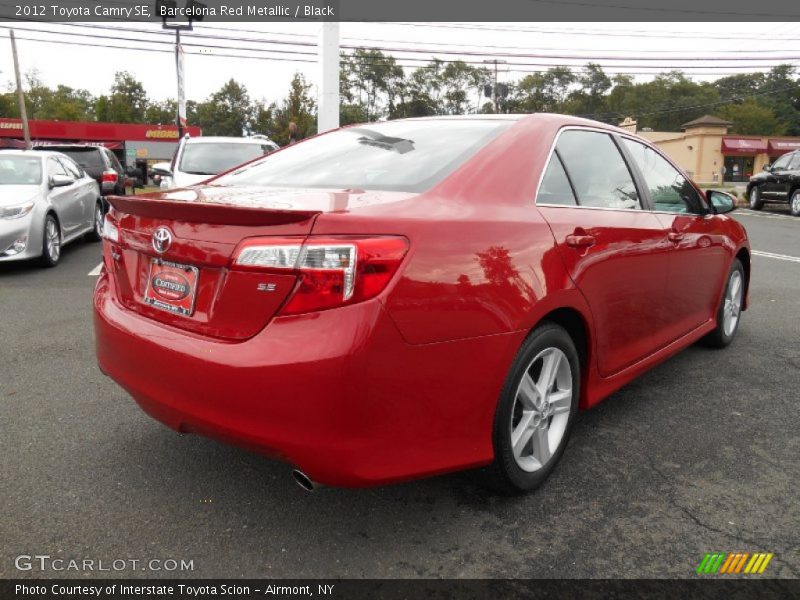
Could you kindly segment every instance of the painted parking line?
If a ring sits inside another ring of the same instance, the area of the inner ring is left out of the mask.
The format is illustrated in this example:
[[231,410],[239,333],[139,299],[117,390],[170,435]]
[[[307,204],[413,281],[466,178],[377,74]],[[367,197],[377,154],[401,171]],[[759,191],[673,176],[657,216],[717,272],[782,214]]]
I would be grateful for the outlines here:
[[751,250],[752,255],[775,259],[788,261],[800,263],[800,257],[793,256],[753,250]]
[[749,216],[768,219],[790,220],[795,222],[800,223],[800,218],[795,217],[791,215],[778,214],[772,213],[768,213],[753,211],[749,209],[739,209],[735,213],[744,216]]
[[103,263],[101,262],[86,275],[94,277],[99,276],[101,270],[103,265]]

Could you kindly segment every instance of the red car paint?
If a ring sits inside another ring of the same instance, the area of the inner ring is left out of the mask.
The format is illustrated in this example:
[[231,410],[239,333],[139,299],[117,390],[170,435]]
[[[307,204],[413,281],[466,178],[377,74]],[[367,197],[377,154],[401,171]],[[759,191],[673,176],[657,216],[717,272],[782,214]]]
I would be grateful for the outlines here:
[[[350,190],[269,190],[209,185],[112,200],[111,218],[120,230],[120,242],[104,241],[104,266],[93,297],[99,367],[127,390],[147,413],[179,431],[195,432],[249,447],[289,462],[320,483],[342,486],[368,486],[484,465],[493,460],[492,423],[500,391],[514,357],[526,336],[545,318],[572,325],[583,351],[581,408],[586,408],[713,330],[727,272],[737,254],[749,269],[749,248],[744,228],[724,214],[699,216],[535,205],[537,189],[557,134],[564,127],[588,127],[623,136],[623,131],[591,121],[555,115],[536,115],[520,118],[437,184],[421,193]],[[281,309],[297,291],[298,272],[270,273],[275,292],[261,295],[256,289],[264,273],[238,268],[233,260],[244,239],[264,236],[293,240],[388,236],[407,240],[407,251],[379,295],[338,308],[282,316]],[[169,226],[175,241],[163,258],[200,267],[195,313],[187,318],[142,303],[155,229]]]

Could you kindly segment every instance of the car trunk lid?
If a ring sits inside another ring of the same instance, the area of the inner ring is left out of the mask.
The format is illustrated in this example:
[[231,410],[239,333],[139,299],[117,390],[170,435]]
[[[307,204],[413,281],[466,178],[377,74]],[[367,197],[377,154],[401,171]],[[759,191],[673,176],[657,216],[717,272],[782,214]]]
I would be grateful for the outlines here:
[[208,186],[171,190],[138,196],[108,197],[114,209],[110,218],[115,221],[119,234],[119,243],[106,244],[106,262],[114,277],[119,301],[128,308],[150,318],[181,329],[213,337],[236,340],[252,337],[268,323],[294,289],[297,277],[292,271],[285,274],[262,273],[233,268],[232,261],[237,245],[245,238],[268,236],[304,240],[311,231],[315,219],[329,200],[327,193],[318,191]]

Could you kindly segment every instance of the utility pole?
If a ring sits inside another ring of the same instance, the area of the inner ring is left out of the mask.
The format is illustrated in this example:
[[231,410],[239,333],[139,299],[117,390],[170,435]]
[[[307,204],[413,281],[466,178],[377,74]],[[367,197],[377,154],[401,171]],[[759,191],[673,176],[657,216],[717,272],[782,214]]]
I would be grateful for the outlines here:
[[31,140],[26,108],[25,104],[20,72],[17,49],[15,40],[14,29],[9,31],[11,43],[15,74],[19,107],[23,130],[25,143],[25,148],[31,150]]
[[340,59],[339,52],[339,22],[325,21],[322,25],[320,40],[320,56],[321,77],[319,91],[318,134],[339,127],[339,113],[340,109],[339,80]]
[[483,62],[487,64],[494,64],[494,80],[492,88],[492,93],[495,113],[499,113],[498,94],[498,64],[506,64],[507,61],[503,60],[494,59],[490,60],[484,60]]
[[156,16],[162,16],[162,29],[175,31],[175,57],[177,80],[177,100],[176,125],[178,130],[179,142],[183,137],[183,131],[187,123],[185,93],[183,59],[183,53],[180,43],[180,31],[193,31],[192,21],[202,21],[204,16],[202,11],[208,6],[195,0],[187,0],[185,7],[189,14],[188,23],[168,23],[170,16],[177,8],[177,0],[156,0],[155,5]]

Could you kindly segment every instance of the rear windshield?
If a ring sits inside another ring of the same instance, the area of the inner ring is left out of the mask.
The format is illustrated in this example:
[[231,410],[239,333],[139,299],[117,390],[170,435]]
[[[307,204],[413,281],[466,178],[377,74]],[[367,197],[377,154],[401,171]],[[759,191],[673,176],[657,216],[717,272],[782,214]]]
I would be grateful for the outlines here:
[[223,184],[246,184],[304,188],[308,187],[423,192],[440,181],[501,132],[511,126],[511,121],[466,120],[430,120],[385,122],[347,128],[313,138],[289,147],[221,178],[213,182]]
[[236,166],[264,155],[273,150],[272,146],[268,144],[255,143],[251,144],[237,143],[198,142],[186,144],[180,160],[179,171],[190,174],[203,175],[215,175],[227,171]]
[[13,156],[0,156],[0,185],[37,185],[41,183],[42,179],[42,166],[40,158]]
[[49,150],[55,150],[64,154],[70,157],[84,169],[88,169],[105,168],[105,164],[100,150],[96,148],[77,149],[73,148],[63,149],[50,147]]

